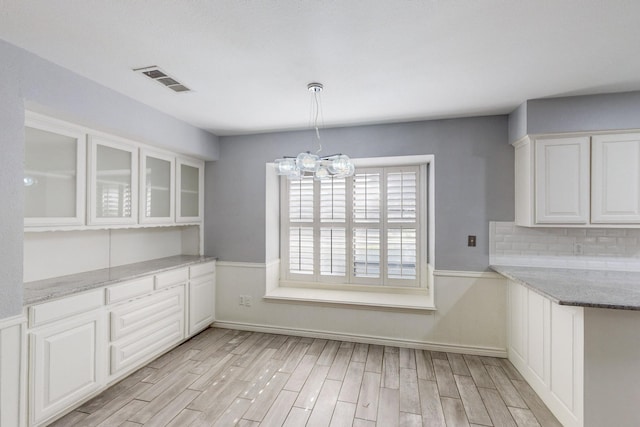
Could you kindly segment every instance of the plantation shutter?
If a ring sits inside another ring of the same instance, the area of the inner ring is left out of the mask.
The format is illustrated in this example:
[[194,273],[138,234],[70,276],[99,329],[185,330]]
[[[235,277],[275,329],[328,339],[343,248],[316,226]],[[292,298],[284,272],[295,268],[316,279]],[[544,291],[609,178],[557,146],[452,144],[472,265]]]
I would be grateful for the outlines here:
[[381,278],[381,232],[381,186],[382,170],[367,170],[360,173],[356,172],[353,178],[353,264],[352,269],[354,278],[364,278],[377,279]]
[[347,247],[346,230],[347,208],[346,179],[333,177],[319,181],[320,195],[320,275],[343,277],[347,276]]
[[418,194],[417,190],[418,168],[393,168],[386,173],[386,194],[387,210],[386,214],[387,246],[387,278],[394,279],[415,280],[417,276],[416,266],[417,258],[417,218]]
[[296,274],[301,274],[310,275],[314,274],[314,229],[313,225],[314,215],[314,183],[312,177],[305,177],[300,180],[290,181],[289,194],[289,221],[291,225],[289,228],[289,272]]
[[288,279],[306,282],[414,287],[420,284],[421,254],[426,252],[421,234],[421,202],[420,189],[423,185],[420,165],[378,168],[359,168],[352,178],[331,178],[315,181],[309,175],[300,180],[285,181],[287,196],[282,202],[287,214],[283,217],[283,257]]

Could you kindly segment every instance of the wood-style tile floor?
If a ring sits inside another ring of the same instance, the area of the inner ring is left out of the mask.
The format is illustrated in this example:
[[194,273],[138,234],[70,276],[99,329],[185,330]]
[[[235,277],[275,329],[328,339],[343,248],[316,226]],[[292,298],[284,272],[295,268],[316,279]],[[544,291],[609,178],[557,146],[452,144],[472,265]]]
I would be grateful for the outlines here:
[[502,359],[317,339],[210,328],[139,370],[56,422],[53,426],[274,426],[376,426],[381,427],[404,426],[561,426],[535,393],[508,361]]

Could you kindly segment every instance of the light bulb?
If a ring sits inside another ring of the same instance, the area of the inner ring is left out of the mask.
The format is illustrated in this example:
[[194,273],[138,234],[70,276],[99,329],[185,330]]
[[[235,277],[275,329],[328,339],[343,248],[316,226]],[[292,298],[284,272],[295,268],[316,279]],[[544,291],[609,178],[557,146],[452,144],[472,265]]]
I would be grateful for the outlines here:
[[300,169],[296,168],[294,168],[290,173],[286,175],[287,179],[292,180],[301,180],[304,175],[304,174]]
[[314,179],[317,180],[321,180],[329,178],[330,176],[329,170],[324,166],[320,166],[317,170],[314,175]]
[[296,159],[292,158],[285,158],[283,159],[278,159],[275,161],[277,166],[277,171],[278,175],[288,175],[292,173],[296,168]]
[[296,159],[296,166],[302,171],[315,172],[318,168],[320,166],[319,157],[316,155],[308,153],[300,153]]
[[343,178],[349,177],[354,175],[355,171],[355,167],[353,163],[349,162],[342,172],[334,174],[336,177]]
[[351,164],[349,157],[345,155],[337,155],[331,162],[329,168],[332,173],[341,175],[348,172],[349,164]]

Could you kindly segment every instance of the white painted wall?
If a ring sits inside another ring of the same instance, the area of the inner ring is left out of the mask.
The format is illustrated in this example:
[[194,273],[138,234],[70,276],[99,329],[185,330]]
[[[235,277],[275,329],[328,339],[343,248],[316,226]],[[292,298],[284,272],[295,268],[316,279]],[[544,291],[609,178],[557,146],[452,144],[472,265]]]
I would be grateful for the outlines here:
[[[402,311],[361,307],[307,303],[275,302],[263,300],[267,276],[277,274],[278,263],[262,264],[219,262],[217,267],[216,322],[228,326],[250,329],[268,328],[286,333],[310,334],[314,336],[328,336],[367,342],[383,342],[397,345],[506,356],[506,280],[490,273],[458,275],[441,272],[435,278],[436,311]],[[252,295],[252,307],[238,305],[240,295]]]
[[185,226],[183,227],[170,227],[106,230],[60,231],[56,232],[29,232],[24,234],[24,281],[27,282],[93,270],[123,265],[182,254],[198,254],[200,245],[198,226]]

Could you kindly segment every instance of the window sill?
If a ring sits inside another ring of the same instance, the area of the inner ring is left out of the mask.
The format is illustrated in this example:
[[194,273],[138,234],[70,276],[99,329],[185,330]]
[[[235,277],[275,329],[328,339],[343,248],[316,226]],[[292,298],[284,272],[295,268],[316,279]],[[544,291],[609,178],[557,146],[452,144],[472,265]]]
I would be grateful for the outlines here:
[[407,294],[375,292],[352,291],[329,289],[285,287],[276,287],[268,292],[264,297],[265,300],[279,302],[320,304],[356,306],[403,311],[435,311],[436,307],[430,294],[426,292]]

